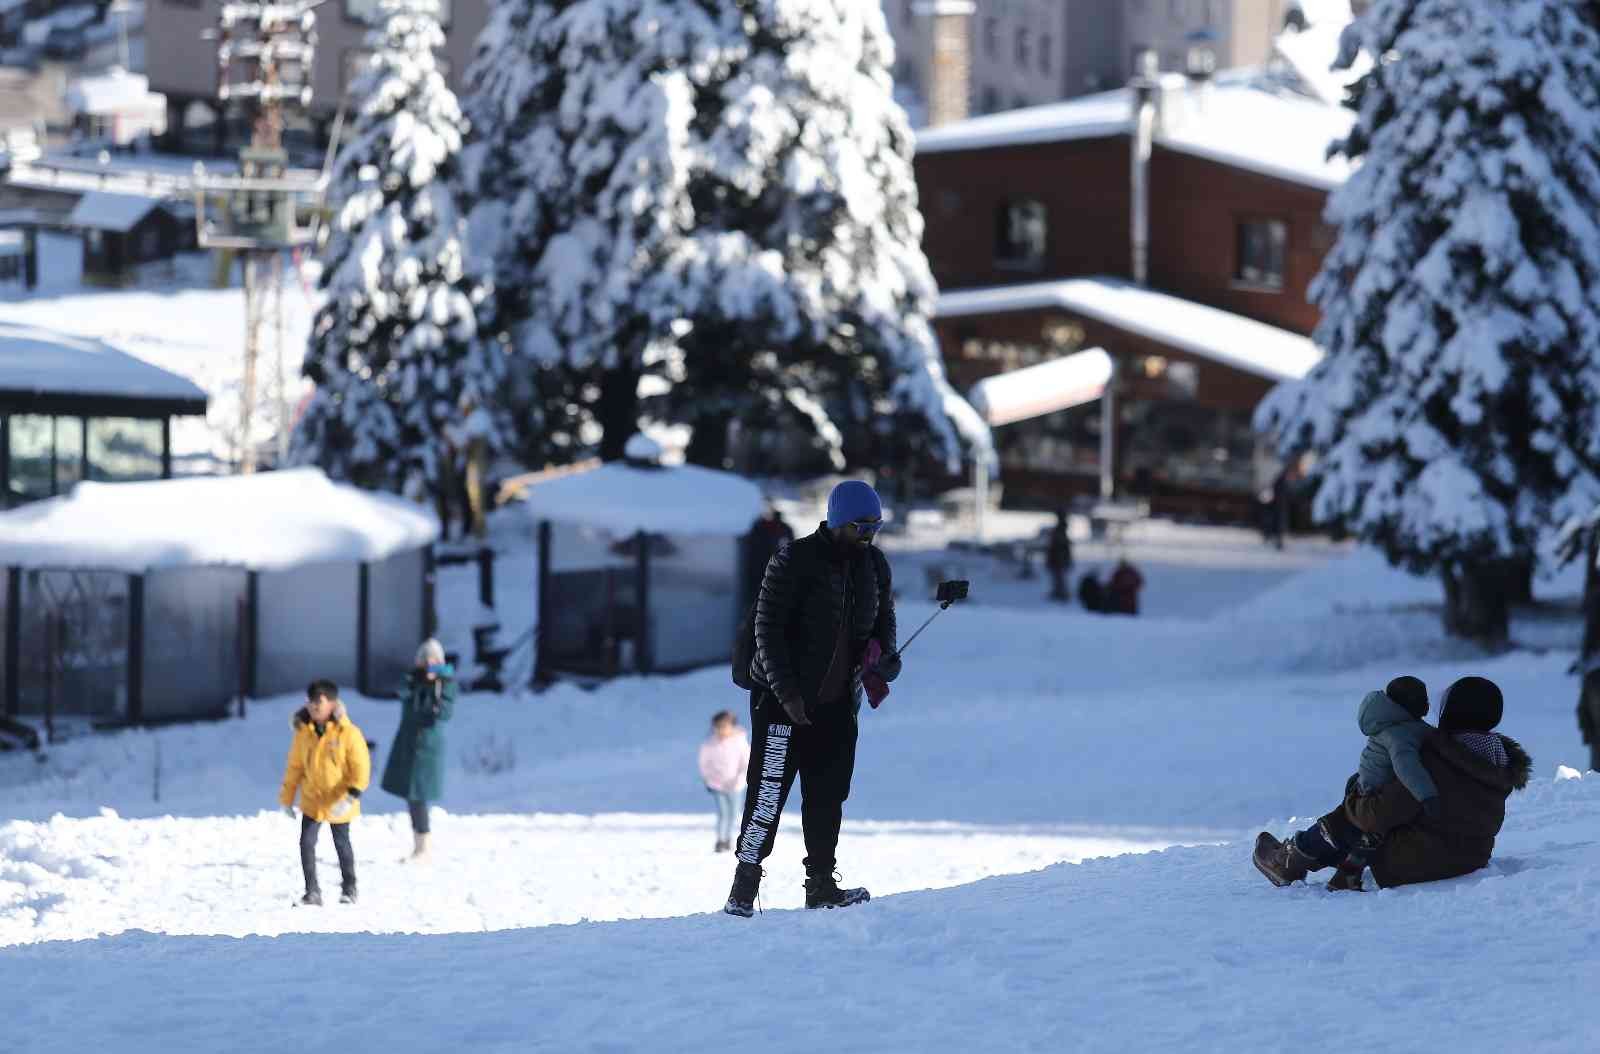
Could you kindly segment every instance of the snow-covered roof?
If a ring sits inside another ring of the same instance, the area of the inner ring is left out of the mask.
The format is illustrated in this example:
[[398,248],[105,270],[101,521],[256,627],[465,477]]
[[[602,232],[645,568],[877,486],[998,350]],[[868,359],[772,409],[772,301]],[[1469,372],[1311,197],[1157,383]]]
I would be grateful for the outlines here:
[[7,563],[28,567],[89,568],[131,572],[179,566],[230,565],[265,571],[318,562],[376,560],[433,542],[438,532],[436,517],[410,501],[330,481],[318,468],[302,468],[247,476],[201,477],[119,484],[79,482],[68,495],[41,501],[0,515],[0,546]]
[[584,525],[627,534],[642,530],[657,533],[698,534],[744,534],[762,511],[763,495],[759,486],[742,476],[691,465],[643,468],[613,461],[586,471],[532,483],[525,491],[524,507],[533,519]]
[[[1175,86],[1182,78],[1164,78],[1162,113],[1154,141],[1165,148],[1322,189],[1332,189],[1344,183],[1351,169],[1347,160],[1327,158],[1328,144],[1348,134],[1354,114],[1343,108],[1304,97],[1260,70],[1242,70],[1220,75],[1210,87],[1192,90]],[[1125,88],[1064,102],[1004,112],[919,130],[916,151],[924,154],[1109,137],[1131,134],[1132,92]]]
[[66,93],[65,103],[74,112],[94,115],[111,114],[129,111],[144,111],[152,108],[165,106],[165,95],[150,92],[148,78],[141,74],[131,73],[119,67],[113,67],[103,74],[78,78],[71,82]]
[[1276,381],[1302,378],[1322,356],[1309,338],[1235,314],[1156,291],[1116,278],[1094,277],[940,293],[935,314],[939,319],[1056,307],[1162,343],[1171,347]]
[[188,379],[134,357],[102,341],[19,324],[0,322],[0,393],[59,394],[187,402],[197,404],[195,412],[204,412],[207,393]]
[[980,380],[970,391],[968,399],[990,426],[997,427],[1053,413],[1094,401],[1100,397],[1112,374],[1112,361],[1104,349],[1094,348]]
[[102,191],[90,191],[84,194],[68,218],[69,226],[122,233],[128,232],[155,208],[161,204],[160,199],[141,195]]

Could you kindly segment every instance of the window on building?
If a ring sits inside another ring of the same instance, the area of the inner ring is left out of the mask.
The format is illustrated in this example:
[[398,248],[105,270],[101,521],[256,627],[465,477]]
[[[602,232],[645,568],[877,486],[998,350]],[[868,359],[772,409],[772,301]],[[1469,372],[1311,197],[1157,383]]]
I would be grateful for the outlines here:
[[1048,225],[1046,209],[1042,202],[1029,198],[1015,198],[1002,203],[997,214],[996,261],[1000,266],[1019,269],[1037,269],[1043,265],[1047,246]]
[[9,448],[9,492],[5,497],[7,506],[50,497],[54,493],[53,480],[53,419],[47,415],[11,415],[7,420]]
[[985,53],[992,58],[998,58],[999,48],[999,22],[998,18],[991,16],[984,21],[984,43]]
[[1041,35],[1039,50],[1039,61],[1041,72],[1048,74],[1052,72],[1052,48],[1053,42],[1052,37],[1049,33]]
[[128,482],[161,478],[162,472],[162,422],[154,419],[114,418],[92,418],[88,420],[87,439],[88,478],[95,481],[112,482]]
[[1284,285],[1287,238],[1287,224],[1281,220],[1250,219],[1237,223],[1237,261],[1235,277],[1239,283],[1280,291]]
[[1031,42],[1029,28],[1020,26],[1015,33],[1015,59],[1017,66],[1021,69],[1025,69],[1031,61]]
[[54,422],[54,470],[56,494],[65,494],[84,477],[84,440],[85,436],[84,419],[76,417],[55,417]]

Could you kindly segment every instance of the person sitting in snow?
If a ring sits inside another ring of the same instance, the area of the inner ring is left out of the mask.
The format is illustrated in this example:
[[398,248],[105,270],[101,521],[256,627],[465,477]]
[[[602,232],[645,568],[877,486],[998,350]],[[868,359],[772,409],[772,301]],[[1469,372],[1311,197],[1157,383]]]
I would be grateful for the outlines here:
[[[1505,801],[1513,791],[1526,787],[1532,761],[1517,741],[1492,731],[1503,717],[1503,694],[1492,681],[1470,675],[1451,684],[1442,699],[1438,729],[1425,728],[1418,754],[1436,794],[1427,808],[1403,779],[1395,778],[1370,793],[1362,793],[1359,774],[1349,782],[1344,803],[1309,828],[1280,843],[1266,832],[1257,837],[1257,864],[1276,886],[1303,879],[1309,872],[1339,863],[1368,836],[1367,861],[1380,888],[1457,877],[1488,865],[1505,813]],[[1345,874],[1329,888],[1360,889],[1360,871]]]
[[750,753],[749,739],[731,711],[721,710],[711,718],[711,735],[699,747],[698,764],[701,777],[707,789],[714,796],[717,812],[715,852],[731,851],[737,821],[742,810]]
[[[1353,777],[1357,791],[1364,796],[1375,793],[1398,778],[1431,816],[1437,812],[1438,792],[1420,757],[1421,742],[1430,728],[1422,719],[1430,708],[1425,684],[1415,677],[1403,676],[1392,679],[1383,691],[1368,692],[1358,708],[1358,724],[1368,738],[1360,757],[1358,772]],[[1303,846],[1319,857],[1345,851],[1331,889],[1360,888],[1361,876],[1379,840],[1337,820],[1307,831]],[[1287,873],[1278,864],[1283,857],[1282,843],[1257,841],[1269,851],[1255,856],[1256,865],[1275,883]]]
[[1139,614],[1139,593],[1145,583],[1141,574],[1126,558],[1122,558],[1115,567],[1107,583],[1106,600],[1104,610],[1113,613],[1135,615]]
[[359,800],[370,780],[370,755],[364,734],[349,718],[333,681],[315,680],[307,688],[307,702],[291,717],[292,738],[279,800],[291,817],[295,800],[299,795],[301,814],[300,854],[305,886],[301,904],[321,906],[322,902],[314,852],[322,823],[328,822],[341,871],[341,903],[355,903],[357,896],[355,861],[349,831],[360,810]]

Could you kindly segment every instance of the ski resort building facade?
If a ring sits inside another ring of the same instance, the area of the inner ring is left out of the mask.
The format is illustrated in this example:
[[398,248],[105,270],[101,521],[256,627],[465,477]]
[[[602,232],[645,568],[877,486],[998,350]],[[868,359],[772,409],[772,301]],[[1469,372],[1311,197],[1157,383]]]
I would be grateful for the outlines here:
[[[1143,499],[1154,512],[1215,520],[1249,519],[1256,494],[1279,472],[1250,426],[1254,407],[1275,383],[1303,376],[1320,357],[1309,337],[1319,317],[1306,292],[1334,235],[1322,218],[1329,192],[1344,181],[1347,166],[1326,156],[1328,144],[1349,129],[1350,113],[1316,96],[1284,64],[1200,81],[1158,75],[1135,87],[1057,104],[948,124],[919,133],[916,166],[928,258],[941,289],[935,323],[951,383],[970,395],[994,428],[1007,504],[1056,507],[1082,494]],[[1023,385],[995,381],[1011,372],[1048,365]],[[1099,381],[1085,352],[1103,353],[1111,367]]]

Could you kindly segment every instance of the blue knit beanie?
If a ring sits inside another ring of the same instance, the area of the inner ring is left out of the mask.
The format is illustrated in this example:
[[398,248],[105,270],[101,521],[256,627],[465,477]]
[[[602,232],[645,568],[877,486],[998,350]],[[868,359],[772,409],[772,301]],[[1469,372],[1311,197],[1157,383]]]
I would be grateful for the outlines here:
[[861,480],[847,480],[836,485],[831,492],[828,500],[827,525],[831,528],[838,528],[853,521],[863,519],[881,519],[882,509],[880,498],[871,486]]

